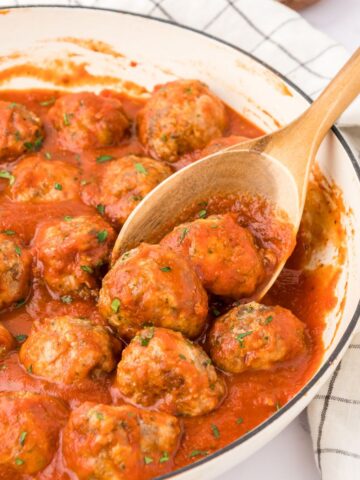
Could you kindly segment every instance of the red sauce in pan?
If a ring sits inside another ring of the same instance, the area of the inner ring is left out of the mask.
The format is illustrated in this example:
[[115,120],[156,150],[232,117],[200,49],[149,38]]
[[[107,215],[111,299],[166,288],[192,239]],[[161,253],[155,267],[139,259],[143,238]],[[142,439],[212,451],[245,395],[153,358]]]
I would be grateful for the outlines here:
[[[173,461],[144,466],[144,479],[165,473],[195,461],[234,441],[269,417],[288,401],[311,377],[319,364],[323,353],[322,336],[325,316],[335,305],[337,300],[334,293],[340,267],[323,265],[311,271],[304,270],[304,266],[311,254],[325,244],[330,237],[339,246],[344,235],[339,218],[343,209],[340,195],[328,184],[316,170],[310,189],[296,248],[279,279],[263,301],[269,304],[277,304],[289,308],[306,324],[310,340],[310,348],[307,353],[269,371],[248,372],[237,375],[225,375],[228,393],[224,401],[217,410],[206,416],[182,419],[183,425],[182,443]],[[101,381],[87,380],[75,385],[66,386],[48,382],[28,374],[19,364],[18,355],[16,350],[0,363],[0,391],[26,390],[45,393],[61,397],[73,408],[86,400],[108,403],[112,402],[110,391],[112,375]],[[26,245],[31,243],[38,224],[46,219],[80,214],[94,209],[83,204],[80,200],[47,204],[13,203],[2,193],[8,181],[0,179],[0,231],[7,229],[16,231]],[[76,300],[69,304],[65,304],[51,298],[46,289],[35,282],[26,305],[0,313],[0,320],[14,335],[28,334],[34,318],[67,314],[95,318],[99,316],[93,301]],[[0,99],[24,104],[39,115],[45,126],[46,133],[41,152],[52,152],[52,159],[59,159],[80,166],[82,180],[90,179],[101,166],[94,160],[105,151],[88,151],[81,155],[55,150],[55,134],[46,116],[49,107],[40,106],[40,102],[58,97],[59,93],[48,91],[6,91],[0,93]],[[251,226],[256,212],[256,221],[263,235],[272,238],[272,227],[267,208],[261,201],[254,199],[250,206],[237,209],[240,223]],[[229,109],[230,122],[226,135],[259,136],[262,132],[239,115]],[[118,147],[105,149],[107,154],[122,156],[130,153],[141,154],[145,153],[136,136],[136,131]],[[35,476],[40,480],[51,479],[55,480],[72,478],[64,469],[59,452],[44,472]],[[104,94],[119,96],[129,117],[133,120],[144,102],[109,92]],[[288,230],[277,232],[279,244],[289,241]],[[224,207],[219,200],[213,199],[211,209],[220,211]],[[219,434],[214,435],[212,425],[216,425]]]

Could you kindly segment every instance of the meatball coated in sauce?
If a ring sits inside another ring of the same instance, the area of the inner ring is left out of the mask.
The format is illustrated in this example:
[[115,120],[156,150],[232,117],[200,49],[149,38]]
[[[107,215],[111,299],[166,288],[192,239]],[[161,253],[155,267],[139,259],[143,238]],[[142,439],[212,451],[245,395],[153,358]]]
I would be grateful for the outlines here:
[[124,223],[132,211],[145,196],[161,182],[171,174],[171,169],[162,163],[147,157],[141,157],[134,155],[130,155],[125,157],[119,158],[106,163],[102,166],[99,180],[97,185],[92,184],[88,184],[83,188],[82,197],[85,202],[94,206],[103,205],[106,215],[111,221],[120,226]]
[[224,383],[218,375],[209,358],[201,348],[183,337],[180,333],[162,328],[149,327],[141,330],[138,334],[124,350],[118,367],[115,386],[130,400],[145,407],[154,407],[162,411],[177,415],[197,416],[209,413],[217,407],[224,396],[225,390]]
[[86,319],[67,316],[48,318],[43,321],[36,320],[33,325],[31,333],[21,348],[19,355],[20,360],[26,370],[31,369],[32,374],[43,377],[51,381],[70,384],[88,377],[98,377],[103,372],[111,372],[116,366],[114,354],[120,350],[120,345],[105,327],[97,325]]
[[9,331],[1,324],[0,325],[0,359],[4,356],[11,350],[15,347],[15,343],[14,339]]
[[144,477],[144,468],[149,464],[161,463],[161,459],[166,456],[167,462],[176,452],[180,438],[180,426],[178,421],[175,417],[162,413],[144,411],[128,405],[114,406],[86,402],[72,412],[68,423],[63,433],[63,441],[62,450],[67,468],[76,474],[79,480],[88,480],[92,478],[99,480],[139,480]]
[[225,149],[227,149],[232,146],[242,143],[249,140],[249,138],[235,135],[230,135],[232,136],[217,138],[211,141],[205,148],[196,150],[185,155],[180,159],[186,163],[190,162],[194,162],[201,159]]
[[8,234],[4,233],[0,233],[0,310],[10,306],[16,302],[26,300],[30,287],[30,279],[32,258],[28,250],[22,247],[20,240],[15,236],[13,231],[8,231]]
[[163,239],[160,243],[173,249],[176,253],[188,258],[207,290],[214,294],[236,299],[251,295],[262,280],[264,275],[261,253],[255,244],[252,234],[236,222],[231,214],[214,215],[178,226]]
[[118,144],[123,138],[125,131],[130,124],[125,114],[121,103],[118,99],[106,97],[89,92],[68,94],[57,99],[54,105],[49,112],[49,117],[54,127],[58,133],[58,142],[62,148],[72,151],[79,151],[83,149],[105,147]]
[[40,148],[43,138],[43,129],[39,118],[24,106],[14,102],[10,102],[0,101],[0,161],[10,160],[15,158],[28,151],[32,151]]
[[277,363],[294,357],[305,352],[305,325],[288,310],[279,306],[270,307],[253,302],[234,308],[216,320],[211,330],[208,338],[210,349],[210,355],[214,363],[220,368],[231,373],[240,373],[247,370],[267,370]]
[[8,479],[17,478],[17,475],[32,475],[44,469],[51,461],[57,449],[59,432],[66,422],[68,415],[68,409],[62,401],[50,396],[27,392],[0,392],[0,478]]
[[79,192],[79,171],[75,166],[61,161],[44,159],[41,155],[35,155],[25,158],[17,164],[12,172],[15,178],[14,184],[8,187],[8,192],[12,199],[19,202],[31,202],[35,203],[61,201],[70,200],[78,198]]
[[100,292],[98,307],[101,314],[115,327],[119,334],[127,339],[131,339],[142,326],[151,324],[174,329],[191,338],[198,336],[204,328],[207,315],[207,295],[194,271],[187,260],[178,255],[167,247],[156,245],[141,244],[138,248],[124,254],[107,274],[103,280],[102,288]]
[[86,298],[97,295],[98,289],[98,275],[102,266],[107,265],[115,238],[115,232],[109,224],[97,214],[74,217],[66,217],[61,220],[52,220],[40,226],[36,233],[34,241],[34,249],[37,259],[36,274],[44,279],[50,290],[59,295],[69,294]]
[[225,107],[222,101],[208,89],[206,85],[197,80],[176,80],[176,81],[165,84],[156,89],[139,115],[138,120],[140,139],[147,149],[151,156],[169,162],[176,162],[181,155],[204,147],[213,139],[221,136],[226,126],[227,120]]

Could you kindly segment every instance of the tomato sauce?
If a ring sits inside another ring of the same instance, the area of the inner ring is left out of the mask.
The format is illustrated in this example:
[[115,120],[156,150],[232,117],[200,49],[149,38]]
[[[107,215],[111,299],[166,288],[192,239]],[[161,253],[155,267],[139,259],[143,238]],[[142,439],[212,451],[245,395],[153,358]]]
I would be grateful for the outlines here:
[[[160,475],[200,459],[235,440],[261,423],[289,401],[312,376],[320,362],[323,352],[322,335],[326,315],[336,304],[335,288],[344,251],[339,256],[339,266],[321,265],[310,271],[305,268],[309,258],[331,238],[339,246],[345,236],[339,219],[343,208],[340,195],[333,186],[327,184],[319,171],[314,171],[302,224],[298,235],[296,248],[279,278],[264,300],[268,304],[278,304],[292,310],[307,326],[309,348],[305,354],[275,367],[269,371],[247,372],[237,375],[223,374],[227,387],[227,396],[217,410],[205,416],[182,419],[183,429],[182,443],[174,459],[160,464],[143,465],[144,479]],[[82,152],[78,154],[57,150],[55,142],[56,135],[47,118],[47,112],[60,93],[53,91],[4,91],[0,93],[0,100],[23,103],[40,117],[45,126],[45,140],[39,154],[51,153],[52,158],[75,164],[80,168],[82,183],[92,181],[102,167],[95,159],[102,155],[124,156],[129,153],[145,154],[134,129],[118,147]],[[63,398],[73,409],[85,400],[112,404],[111,387],[113,376],[108,375],[96,381],[88,379],[74,385],[55,384],[29,374],[19,363],[17,350],[0,362],[0,391],[12,391],[25,390],[45,393]],[[26,302],[0,313],[0,320],[21,343],[30,330],[32,322],[37,318],[69,314],[101,321],[94,300],[75,300],[68,305],[53,298],[44,286],[35,280]],[[0,231],[10,229],[18,233],[26,246],[30,245],[38,225],[45,220],[96,211],[79,200],[44,204],[18,203],[11,202],[4,192],[8,180],[0,179]],[[239,223],[250,228],[259,241],[281,253],[282,249],[292,249],[291,233],[284,223],[281,227],[272,221],[268,205],[261,200],[240,199],[232,202],[231,210],[237,214]],[[261,135],[262,131],[228,108],[230,122],[226,135],[238,135],[252,138]],[[40,480],[63,480],[73,478],[63,465],[59,451],[53,461],[44,471],[35,477]],[[129,118],[134,120],[143,102],[106,90],[103,95],[119,96]],[[227,210],[230,204],[214,198],[208,205],[209,213]],[[216,299],[211,299],[210,310],[227,308]],[[1,169],[13,169],[14,162],[2,165]],[[199,340],[206,349],[206,337]],[[173,168],[180,168],[185,162],[180,163]]]

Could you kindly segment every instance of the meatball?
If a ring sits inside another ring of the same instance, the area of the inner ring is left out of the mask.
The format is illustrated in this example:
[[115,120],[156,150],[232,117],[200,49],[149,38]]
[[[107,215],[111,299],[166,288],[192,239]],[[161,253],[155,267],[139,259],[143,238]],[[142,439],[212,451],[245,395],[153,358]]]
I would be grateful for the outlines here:
[[208,291],[217,295],[238,299],[242,297],[251,295],[262,280],[264,275],[264,269],[260,252],[255,244],[252,234],[237,223],[231,214],[214,215],[179,225],[162,240],[161,244],[172,248],[175,252],[188,258]]
[[69,294],[87,298],[97,295],[98,289],[97,275],[103,265],[107,264],[115,238],[115,231],[98,214],[74,217],[66,217],[61,220],[53,220],[45,223],[37,229],[34,241],[34,249],[37,259],[36,274],[43,277],[50,290],[59,295]]
[[21,247],[21,243],[17,237],[12,235],[13,231],[9,231],[9,234],[4,233],[0,233],[0,310],[26,298],[28,294],[30,286],[31,260],[31,256],[28,250]]
[[0,478],[13,479],[16,474],[31,475],[42,470],[50,463],[58,445],[59,430],[65,425],[68,415],[68,410],[62,401],[50,396],[26,392],[0,392]]
[[197,416],[208,413],[215,409],[224,396],[225,390],[224,383],[218,375],[209,358],[201,348],[183,337],[180,333],[163,328],[147,327],[139,332],[138,334],[124,350],[117,370],[116,387],[131,401],[146,407],[154,407],[160,410],[177,415]]
[[120,226],[124,223],[132,211],[143,198],[162,181],[171,174],[170,168],[164,164],[147,157],[141,157],[134,155],[130,155],[125,157],[114,160],[103,165],[100,177],[97,184],[92,183],[88,184],[83,188],[82,197],[85,202],[95,206],[102,205],[106,214],[112,221]]
[[32,202],[36,203],[45,202],[70,200],[78,197],[79,185],[79,171],[75,166],[61,161],[43,159],[40,155],[34,155],[24,159],[15,166],[13,173],[15,179],[13,184],[7,188],[12,199],[19,202]]
[[33,374],[44,377],[51,381],[70,384],[88,377],[98,376],[103,372],[111,372],[116,366],[114,353],[120,349],[120,345],[105,327],[93,324],[90,320],[82,318],[76,318],[69,316],[59,316],[61,317],[48,318],[43,321],[35,320],[32,327],[31,333],[22,346],[19,355],[20,361],[28,371],[30,369]]
[[145,465],[153,463],[159,463],[170,460],[175,453],[180,439],[180,428],[178,420],[173,416],[161,413],[147,412],[128,405],[114,406],[86,402],[73,411],[63,433],[63,439],[62,450],[67,468],[73,471],[79,480],[87,480],[91,478],[102,480],[139,480],[143,478]]
[[0,358],[10,351],[10,350],[14,348],[15,344],[14,340],[12,336],[8,330],[1,324],[0,325]]
[[206,146],[213,139],[222,135],[227,123],[226,112],[223,102],[209,90],[207,86],[198,80],[178,80],[163,85],[154,92],[139,115],[138,122],[140,139],[147,148],[151,156],[169,162],[176,162],[181,155]]
[[10,102],[0,101],[0,160],[7,160],[15,158],[27,151],[33,151],[40,148],[43,140],[43,129],[40,121],[38,117],[24,106],[14,102]]
[[268,370],[276,363],[293,358],[305,351],[305,325],[288,310],[279,306],[266,306],[253,302],[234,308],[216,320],[209,334],[210,355],[215,364],[227,372],[240,373],[246,370]]
[[58,134],[58,142],[62,148],[72,151],[79,151],[83,149],[105,147],[118,144],[122,139],[129,124],[120,101],[116,99],[97,95],[89,92],[84,92],[65,95],[59,98],[49,112],[49,117]]
[[207,315],[207,295],[194,271],[186,259],[179,256],[167,247],[156,245],[141,244],[138,248],[124,254],[107,274],[103,280],[102,288],[100,292],[98,307],[100,312],[117,330],[119,334],[127,339],[131,339],[142,326],[151,324],[174,329],[180,331],[190,338],[198,336],[204,328]]

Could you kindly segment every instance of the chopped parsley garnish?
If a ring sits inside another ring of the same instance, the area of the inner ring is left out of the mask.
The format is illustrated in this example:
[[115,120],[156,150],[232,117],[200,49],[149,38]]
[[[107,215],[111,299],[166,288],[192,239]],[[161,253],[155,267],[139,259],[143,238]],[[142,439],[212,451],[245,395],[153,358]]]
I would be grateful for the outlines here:
[[104,215],[105,211],[105,206],[102,204],[98,204],[96,207],[97,211],[102,215]]
[[252,331],[249,331],[241,333],[236,336],[236,339],[239,343],[241,348],[245,347],[244,346],[244,338],[252,334],[254,332]]
[[140,163],[135,163],[135,168],[137,172],[142,174],[147,175],[148,173],[147,169]]
[[21,139],[21,135],[19,131],[17,129],[15,132],[15,137],[16,141],[20,141]]
[[172,270],[171,267],[167,266],[163,266],[165,267],[161,267],[160,270],[164,272],[170,272]]
[[147,465],[152,463],[153,461],[154,460],[150,457],[146,456],[144,458],[144,463]]
[[149,343],[152,338],[153,338],[154,334],[154,327],[151,327],[147,329],[146,330],[139,338],[139,339],[141,346],[148,346]]
[[60,298],[62,302],[62,303],[67,304],[71,304],[73,300],[71,296],[69,295],[63,295],[65,296],[61,296]]
[[97,238],[99,243],[104,243],[108,236],[108,231],[106,230],[102,230],[104,231],[99,231],[97,234]]
[[220,438],[220,432],[218,428],[215,424],[211,424],[211,428],[214,438],[216,439]]
[[84,271],[90,274],[94,273],[93,272],[93,270],[90,266],[86,265],[81,265],[80,268]]
[[281,408],[282,407],[279,401],[278,400],[275,404],[275,407],[276,411],[279,411]]
[[4,230],[3,233],[9,236],[15,235],[16,232],[12,230]]
[[182,354],[179,354],[179,358],[183,359],[181,360],[186,360],[186,356]]
[[111,304],[111,308],[114,313],[117,313],[119,310],[121,303],[119,299],[117,298],[113,299],[113,300]]
[[204,209],[202,210],[198,213],[198,217],[203,219],[206,218],[207,214],[207,211]]
[[61,191],[63,187],[62,186],[60,183],[55,183],[54,186],[55,189]]
[[67,215],[65,216],[64,217],[64,221],[68,222],[72,220],[74,218],[71,216]]
[[16,303],[15,301],[15,305],[14,305],[16,309],[21,307],[22,306],[26,303],[26,300],[25,299],[22,299],[18,300]]
[[15,180],[15,178],[9,171],[3,170],[1,171],[0,172],[0,178],[6,179],[9,180],[9,184],[10,186],[14,184]]
[[113,159],[115,157],[111,155],[108,155],[104,154],[106,155],[101,155],[96,158],[96,162],[99,163],[104,163]]
[[21,446],[24,446],[26,438],[28,433],[26,431],[22,431],[19,438],[19,442]]
[[33,152],[37,151],[41,148],[43,141],[44,140],[42,136],[40,136],[33,142],[26,142],[24,143],[24,147],[29,151]]
[[244,421],[242,417],[239,417],[236,421],[237,424],[242,424]]
[[264,323],[262,324],[267,325],[272,322],[273,318],[273,316],[268,316],[264,321]]
[[169,137],[165,134],[162,134],[161,138],[162,142],[167,142],[168,138]]
[[71,114],[65,113],[64,112],[63,118],[63,122],[65,126],[70,126],[70,118]]
[[164,451],[160,459],[159,460],[160,463],[163,463],[169,461],[170,458],[168,452],[166,451]]
[[53,96],[51,99],[43,101],[39,103],[41,105],[39,106],[44,106],[44,107],[48,106],[52,106],[55,102],[55,98]]
[[133,195],[132,198],[134,201],[140,201],[144,198],[140,195]]
[[22,250],[21,252],[21,248],[17,245],[15,245],[15,251],[18,256],[21,256]]
[[23,465],[25,462],[24,460],[18,457],[16,457],[15,460],[15,464],[19,466]]
[[16,341],[19,343],[23,343],[28,337],[28,335],[24,334],[19,334],[15,336]]
[[96,418],[99,420],[104,420],[104,414],[101,412],[96,411],[95,414]]
[[32,364],[27,368],[27,372],[30,373],[34,372],[33,371],[32,366]]
[[183,228],[183,229],[180,236],[180,245],[184,240],[186,235],[188,234],[189,230],[188,228]]
[[198,456],[207,456],[208,454],[208,452],[204,450],[200,450],[196,449],[197,450],[193,450],[189,455],[189,458],[192,458]]
[[18,106],[19,104],[15,102],[11,102],[8,107],[10,109],[12,109]]
[[52,154],[49,152],[45,152],[44,154],[45,158],[49,160],[52,159]]
[[216,317],[220,316],[221,314],[221,313],[218,309],[214,307],[213,309],[212,307],[212,314]]

